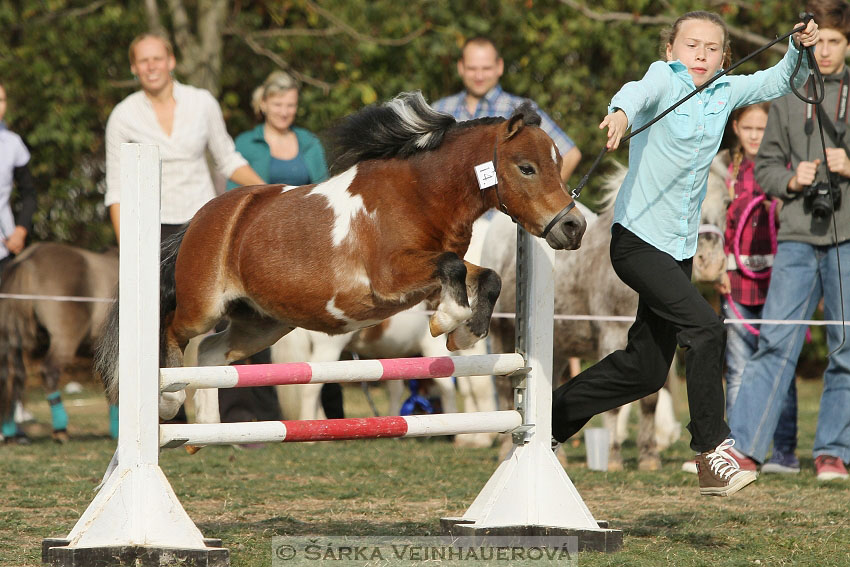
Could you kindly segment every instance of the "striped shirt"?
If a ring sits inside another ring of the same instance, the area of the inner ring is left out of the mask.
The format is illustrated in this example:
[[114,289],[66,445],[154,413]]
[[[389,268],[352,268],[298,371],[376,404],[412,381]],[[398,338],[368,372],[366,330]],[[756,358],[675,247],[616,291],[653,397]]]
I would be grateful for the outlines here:
[[541,127],[553,140],[562,156],[575,146],[573,140],[544,112],[531,100],[505,92],[499,85],[495,85],[484,97],[480,99],[474,113],[470,114],[466,105],[466,91],[437,100],[431,105],[434,109],[451,115],[459,122],[485,117],[500,117],[509,118],[515,109],[524,102],[529,101],[541,118]]
[[166,135],[158,123],[153,106],[142,90],[128,96],[113,109],[106,126],[106,188],[105,202],[107,206],[120,202],[120,147],[122,143],[131,142],[158,145],[162,161],[161,224],[181,224],[188,221],[208,201],[216,195],[205,156],[205,150],[209,149],[218,171],[227,178],[247,162],[235,149],[234,142],[227,133],[220,107],[215,98],[206,90],[181,84],[173,81],[173,95],[176,102],[171,136]]

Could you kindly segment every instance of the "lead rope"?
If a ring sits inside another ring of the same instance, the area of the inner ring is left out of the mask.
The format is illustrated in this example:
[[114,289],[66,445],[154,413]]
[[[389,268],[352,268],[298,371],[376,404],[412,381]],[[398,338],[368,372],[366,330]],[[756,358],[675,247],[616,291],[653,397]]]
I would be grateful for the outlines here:
[[[622,143],[639,134],[657,122],[673,110],[691,98],[705,89],[721,77],[770,48],[777,43],[788,38],[793,34],[804,30],[809,21],[814,17],[810,14],[806,13],[799,15],[803,23],[782,36],[776,38],[719,73],[668,108],[645,125],[621,139]],[[582,178],[579,183],[571,192],[572,199],[578,199],[590,176],[599,165],[602,159],[609,150],[606,145],[597,156],[588,171]],[[793,85],[793,81],[801,66],[803,52],[809,53],[810,69],[810,74],[812,70],[811,62],[817,70],[817,66],[810,48],[799,51],[797,62],[791,76],[792,89],[799,98]],[[823,98],[823,88],[820,97],[817,101],[805,100],[811,104],[819,104]],[[820,79],[821,86],[823,82],[818,69],[817,75]]]

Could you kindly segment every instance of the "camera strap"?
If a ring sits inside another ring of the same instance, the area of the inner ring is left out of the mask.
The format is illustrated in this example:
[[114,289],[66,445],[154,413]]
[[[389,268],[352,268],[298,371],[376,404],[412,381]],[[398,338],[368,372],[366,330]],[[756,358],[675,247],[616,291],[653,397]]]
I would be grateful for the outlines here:
[[[830,134],[836,142],[846,149],[843,137],[846,128],[847,94],[846,90],[850,85],[847,68],[842,81],[839,96],[837,113],[841,118],[837,128],[841,129],[840,137],[836,127],[820,106],[825,96],[825,84],[815,59],[813,47],[808,47],[805,51],[809,61],[810,78],[806,83],[806,91],[811,83],[813,96],[810,100],[807,92],[805,97],[793,86],[793,77],[797,71],[796,67],[792,76],[791,89],[794,95],[807,104],[807,112],[813,105],[818,106],[817,121],[821,146],[824,155],[823,166],[827,172],[826,181],[830,189],[829,196],[833,200],[834,182],[833,176],[829,174],[827,162],[826,133]],[[826,355],[830,357],[841,349],[846,341],[846,322],[844,304],[843,282],[840,257],[836,214],[831,215],[836,256],[841,319],[841,343]],[[815,130],[813,125],[810,131],[806,130],[806,134],[811,134]],[[819,87],[820,93],[816,92]]]
[[[839,89],[839,94],[836,106],[836,117],[834,123],[826,114],[821,105],[806,104],[806,120],[804,130],[807,136],[811,136],[814,132],[814,107],[817,107],[817,112],[826,134],[839,146],[843,147],[850,154],[850,150],[847,146],[844,139],[847,128],[846,120],[848,107],[850,103],[850,71],[845,66]],[[805,87],[807,96],[812,78],[810,78]]]

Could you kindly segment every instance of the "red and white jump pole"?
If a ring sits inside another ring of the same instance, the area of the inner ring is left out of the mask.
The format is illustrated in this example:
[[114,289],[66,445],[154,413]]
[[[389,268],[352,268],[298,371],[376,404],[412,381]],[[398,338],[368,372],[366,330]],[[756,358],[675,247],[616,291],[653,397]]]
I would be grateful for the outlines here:
[[[229,565],[228,550],[210,545],[185,512],[158,464],[158,447],[199,444],[418,436],[489,431],[513,432],[514,446],[462,518],[443,518],[443,526],[453,534],[577,535],[581,549],[616,550],[622,545],[622,532],[600,528],[550,449],[554,291],[553,274],[554,252],[541,241],[520,230],[518,245],[517,354],[494,356],[482,367],[482,360],[462,361],[447,357],[417,362],[360,361],[367,380],[412,378],[400,369],[407,364],[432,365],[424,370],[445,376],[477,374],[471,367],[508,374],[526,366],[527,371],[514,378],[517,411],[355,420],[226,424],[157,427],[160,385],[155,377],[160,373],[163,390],[176,390],[193,383],[219,387],[287,382],[353,381],[353,371],[316,365],[270,369],[158,369],[159,309],[160,162],[157,146],[121,144],[122,175],[120,293],[120,411],[117,462],[96,497],[69,534],[62,540],[46,539],[43,544],[43,561],[53,566],[80,566],[157,559],[189,565]],[[358,365],[354,362],[344,362],[350,369]]]
[[524,369],[525,360],[519,353],[498,354],[344,361],[334,362],[305,362],[270,364],[200,367],[160,368],[160,391],[174,392],[185,388],[225,388],[320,383],[404,380],[419,378],[439,378],[455,376],[466,376],[507,375]]
[[358,418],[203,424],[168,424],[160,426],[160,444],[164,449],[186,445],[196,446],[263,442],[268,443],[390,438],[427,437],[468,433],[501,433],[511,431],[521,426],[523,418],[519,412],[512,410],[487,412]]

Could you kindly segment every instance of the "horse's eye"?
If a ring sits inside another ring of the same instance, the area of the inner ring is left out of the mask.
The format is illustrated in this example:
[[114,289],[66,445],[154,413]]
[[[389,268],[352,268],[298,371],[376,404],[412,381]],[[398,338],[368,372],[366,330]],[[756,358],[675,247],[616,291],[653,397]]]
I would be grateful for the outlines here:
[[532,176],[535,172],[535,170],[533,166],[529,165],[519,165],[519,169],[522,174],[528,176]]

